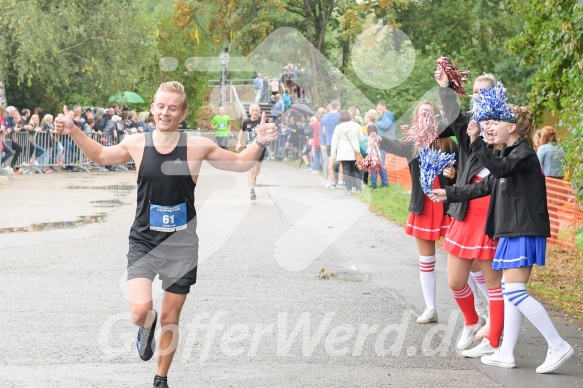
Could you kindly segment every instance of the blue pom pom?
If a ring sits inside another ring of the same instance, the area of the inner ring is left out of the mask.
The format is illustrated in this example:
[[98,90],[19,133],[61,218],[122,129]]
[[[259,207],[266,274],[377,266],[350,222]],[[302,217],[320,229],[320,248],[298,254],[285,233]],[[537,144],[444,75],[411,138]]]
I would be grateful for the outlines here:
[[420,181],[422,189],[425,194],[429,194],[433,188],[435,178],[437,175],[442,173],[445,168],[453,166],[455,162],[455,154],[451,153],[446,153],[440,150],[436,150],[429,148],[421,148],[418,158],[420,166]]
[[487,120],[504,121],[511,121],[515,119],[515,114],[510,108],[510,104],[507,104],[506,89],[502,83],[499,82],[490,88],[482,89],[474,97],[472,110],[473,112],[473,119],[478,122]]

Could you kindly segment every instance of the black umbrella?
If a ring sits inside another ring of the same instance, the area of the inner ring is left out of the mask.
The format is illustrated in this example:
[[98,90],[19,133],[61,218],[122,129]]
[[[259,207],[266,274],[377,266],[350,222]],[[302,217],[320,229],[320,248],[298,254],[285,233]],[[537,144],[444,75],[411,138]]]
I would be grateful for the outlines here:
[[299,103],[295,103],[297,104],[294,104],[290,107],[292,111],[300,113],[307,115],[313,115],[314,113],[314,111],[308,106],[304,104]]

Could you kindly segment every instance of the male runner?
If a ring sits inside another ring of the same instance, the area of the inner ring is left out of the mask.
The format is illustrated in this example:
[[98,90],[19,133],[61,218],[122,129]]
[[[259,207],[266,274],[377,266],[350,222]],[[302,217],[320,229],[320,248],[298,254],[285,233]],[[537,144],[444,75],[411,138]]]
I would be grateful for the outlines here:
[[130,231],[128,261],[128,291],[133,322],[139,327],[137,346],[140,357],[147,362],[153,355],[155,346],[153,342],[158,313],[153,309],[152,296],[152,280],[159,274],[164,292],[160,318],[162,332],[158,346],[159,351],[157,373],[154,380],[154,387],[168,387],[167,376],[177,345],[179,317],[191,285],[195,284],[198,255],[198,238],[196,232],[196,213],[194,205],[194,191],[203,160],[207,160],[212,166],[224,170],[243,172],[253,168],[268,142],[277,138],[277,130],[274,125],[265,122],[265,114],[255,129],[256,135],[255,141],[239,154],[223,150],[211,140],[203,137],[190,137],[179,131],[179,124],[187,114],[187,98],[183,85],[175,81],[161,83],[150,107],[156,124],[156,131],[128,136],[116,146],[106,147],[88,137],[74,125],[65,106],[65,116],[55,120],[57,134],[69,134],[84,153],[92,160],[102,165],[117,165],[126,163],[133,159],[138,173],[137,206],[135,220]]

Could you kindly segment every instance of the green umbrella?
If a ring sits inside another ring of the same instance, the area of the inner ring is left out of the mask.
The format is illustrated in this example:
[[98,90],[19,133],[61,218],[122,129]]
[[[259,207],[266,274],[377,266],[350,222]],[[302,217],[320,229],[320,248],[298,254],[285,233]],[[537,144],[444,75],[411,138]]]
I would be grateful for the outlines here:
[[125,103],[143,103],[145,102],[143,98],[134,92],[126,91],[125,92],[116,94],[110,97],[108,101],[110,102]]

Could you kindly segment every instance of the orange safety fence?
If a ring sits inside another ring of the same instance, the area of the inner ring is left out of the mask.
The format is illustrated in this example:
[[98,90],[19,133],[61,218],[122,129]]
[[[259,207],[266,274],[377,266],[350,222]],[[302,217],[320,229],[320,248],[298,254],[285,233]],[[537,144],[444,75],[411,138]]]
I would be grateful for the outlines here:
[[[576,197],[573,191],[571,183],[568,181],[546,177],[547,200],[551,230],[551,237],[547,240],[548,244],[566,250],[573,250],[575,247],[576,229],[582,226],[583,214],[581,207],[577,204]],[[386,165],[389,178],[389,182],[398,184],[402,186],[407,190],[411,191],[411,179],[406,158],[395,156],[396,155],[386,154]]]
[[576,229],[581,226],[581,222],[583,218],[583,214],[582,210],[578,204],[572,188],[571,182],[554,178],[546,177],[547,199],[551,230],[551,237],[547,240],[549,244],[565,250],[573,250],[575,246]]
[[386,154],[385,163],[387,169],[389,180],[389,182],[396,183],[402,186],[410,192],[412,186],[410,172],[408,167],[407,158],[399,157],[388,153]]

